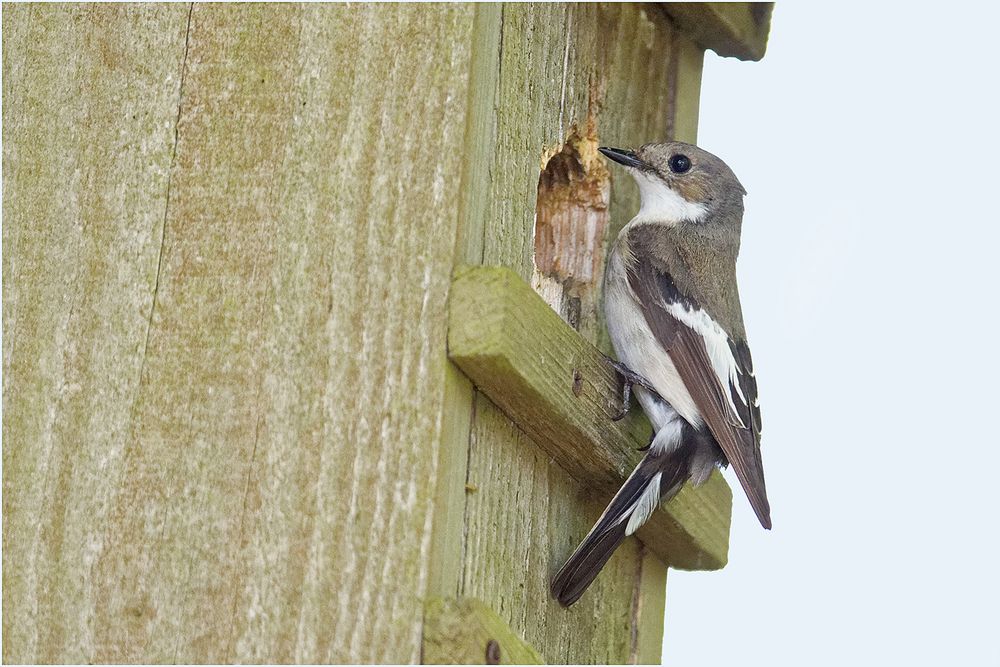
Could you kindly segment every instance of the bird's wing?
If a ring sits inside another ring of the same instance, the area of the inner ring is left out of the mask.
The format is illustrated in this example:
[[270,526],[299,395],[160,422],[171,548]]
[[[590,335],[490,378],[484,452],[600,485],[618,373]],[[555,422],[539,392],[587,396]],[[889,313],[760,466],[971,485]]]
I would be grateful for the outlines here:
[[634,258],[628,267],[629,284],[637,297],[650,328],[671,359],[705,422],[733,467],[761,524],[771,529],[770,510],[767,499],[760,452],[760,414],[750,352],[744,340],[735,340],[695,301],[679,292],[670,276],[642,256]]

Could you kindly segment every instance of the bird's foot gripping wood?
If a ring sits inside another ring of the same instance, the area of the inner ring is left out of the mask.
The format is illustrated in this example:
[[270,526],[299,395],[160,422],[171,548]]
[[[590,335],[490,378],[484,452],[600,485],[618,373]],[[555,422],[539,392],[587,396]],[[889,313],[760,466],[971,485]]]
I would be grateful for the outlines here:
[[633,371],[623,364],[609,358],[608,361],[615,370],[621,377],[623,381],[623,401],[622,410],[617,414],[611,417],[612,421],[619,421],[625,417],[628,413],[630,408],[632,386],[637,385],[642,387],[658,397],[659,395],[648,380]]

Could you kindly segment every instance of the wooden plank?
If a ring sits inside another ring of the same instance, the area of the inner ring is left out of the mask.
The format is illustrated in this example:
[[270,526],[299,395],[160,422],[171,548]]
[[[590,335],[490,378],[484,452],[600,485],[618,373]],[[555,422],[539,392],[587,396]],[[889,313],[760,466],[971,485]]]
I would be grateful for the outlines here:
[[[448,369],[445,353],[445,302],[454,255],[508,264],[530,277],[534,194],[540,159],[563,142],[570,127],[593,125],[607,143],[631,145],[662,136],[672,108],[672,27],[654,8],[634,6],[339,7],[97,6],[5,6],[4,37],[4,439],[4,531],[4,657],[23,661],[408,662],[419,655],[423,590],[474,591],[555,661],[624,662],[650,616],[635,614],[636,580],[648,581],[637,541],[628,540],[583,602],[567,612],[553,603],[524,605],[521,594],[545,601],[548,577],[594,518],[578,508],[595,500],[505,415]],[[462,442],[468,455],[468,540],[431,538],[432,515],[459,490]],[[634,211],[635,187],[623,180],[610,206],[614,221]],[[469,225],[455,250],[456,206]],[[582,324],[589,341],[600,336],[597,320]],[[433,554],[450,568],[435,573],[428,563]],[[523,511],[534,508],[536,520],[524,527]]]
[[429,599],[425,607],[425,625],[422,658],[423,664],[543,664],[541,657],[536,650],[510,629],[508,625],[483,602],[474,598],[448,599],[434,597]]
[[744,60],[760,60],[765,54],[774,2],[724,2],[714,3],[690,2],[671,2],[660,4],[680,28],[702,47],[714,51],[721,56],[732,56]]
[[613,556],[586,596],[570,609],[561,608],[549,595],[550,577],[588,529],[599,509],[592,504],[589,494],[483,394],[478,393],[470,453],[468,506],[462,594],[486,600],[511,628],[538,649],[549,663],[574,664],[589,660],[599,663],[626,663],[633,629],[633,602],[638,571],[638,541],[629,539]]
[[490,199],[492,182],[491,161],[496,142],[497,122],[496,106],[500,76],[500,45],[502,26],[502,9],[499,3],[478,3],[475,10],[469,80],[470,93],[466,121],[463,161],[462,184],[459,205],[459,217],[460,223],[456,237],[456,263],[480,263],[483,257],[484,239],[487,222],[493,203]]
[[[620,423],[609,419],[619,410],[620,388],[614,372],[601,353],[572,330],[513,272],[504,268],[470,267],[457,270],[451,293],[448,342],[449,355],[475,384],[575,479],[606,499],[613,495],[641,457],[635,450],[649,441],[649,424],[636,408]],[[718,569],[726,565],[732,494],[727,484],[717,472],[699,488],[687,488],[655,515],[640,532],[638,537],[669,564],[682,569]]]
[[[589,519],[576,501],[580,487],[493,404],[479,394],[469,440],[469,483],[476,489],[467,496],[466,527],[462,577],[462,593],[488,601],[505,622],[540,650],[547,661],[557,663],[623,662],[628,655],[634,580],[638,565],[636,545],[628,545],[608,565],[609,574],[580,605],[567,612],[549,599],[548,579]],[[463,216],[463,224],[479,223],[480,253],[466,261],[508,264],[526,278],[532,275],[533,229],[535,198],[542,157],[563,143],[571,125],[587,123],[590,76],[607,71],[597,67],[604,43],[597,22],[604,9],[596,5],[508,5],[503,5],[496,35],[499,47],[494,65],[495,85],[480,92],[488,105],[490,134],[479,140],[488,150],[483,179],[487,189],[477,200],[484,206],[473,216]],[[646,35],[649,27],[640,21],[618,27],[611,19],[609,29]],[[656,110],[633,104],[626,117],[640,112],[653,116]],[[612,17],[623,13],[612,8]]]
[[[465,258],[467,262],[509,266],[525,279],[532,277],[537,184],[544,159],[560,149],[573,129],[596,144],[634,146],[666,137],[678,98],[670,92],[677,75],[673,63],[674,28],[661,9],[653,5],[624,4],[503,4],[497,86],[476,91],[492,114],[481,145],[489,147],[489,168],[479,172],[489,185],[486,196],[475,196],[487,209],[462,218],[463,226],[474,220],[484,227],[474,232],[482,241],[477,255]],[[600,509],[588,492],[487,398],[477,399],[470,437],[468,477],[477,490],[467,497],[462,593],[489,601],[499,615],[554,663],[624,663],[630,659],[632,633],[662,632],[662,617],[651,631],[651,616],[634,616],[636,588],[641,566],[639,542],[627,539],[584,598],[569,611],[548,599],[548,580],[584,534]],[[638,192],[631,178],[613,172],[608,232],[612,233],[638,209]],[[580,334],[607,352],[610,348],[596,309],[577,320]],[[549,600],[548,604],[522,604],[523,600]],[[549,292],[550,303],[558,304],[560,295]],[[546,514],[536,510],[539,502],[550,508]]]
[[[470,91],[466,120],[459,205],[459,225],[456,237],[454,264],[481,262],[489,192],[489,152],[492,148],[495,129],[494,101],[499,73],[498,68],[501,10],[498,4],[482,3],[475,6],[470,62],[469,85]],[[458,596],[461,591],[465,535],[465,518],[470,436],[476,393],[472,383],[450,362],[446,376],[437,488],[435,502],[428,593],[446,598]]]
[[471,6],[195,5],[186,41],[187,5],[23,6],[4,10],[5,106],[5,180],[4,261],[5,657],[27,662],[414,662],[419,659],[446,374],[446,299],[453,264],[473,14]]
[[644,548],[642,552],[641,568],[635,601],[635,633],[632,655],[629,662],[633,664],[660,664],[663,642],[667,576],[668,570],[666,565],[654,552]]
[[470,492],[467,485],[469,435],[476,392],[471,383],[454,364],[449,363],[446,371],[441,438],[434,506],[433,527],[427,594],[442,597],[456,597],[461,589],[462,562],[465,528],[466,495]]
[[[634,584],[639,565],[636,544],[625,545],[608,565],[607,574],[577,606],[567,611],[549,599],[547,581],[591,519],[581,510],[580,487],[490,401],[479,395],[470,437],[469,481],[478,490],[468,496],[466,538],[462,584],[463,594],[487,600],[499,615],[553,663],[622,663],[628,658]],[[491,93],[494,127],[490,151],[482,249],[478,262],[509,265],[527,279],[533,272],[535,200],[542,159],[561,146],[573,125],[585,129],[589,121],[596,123],[601,98],[610,85],[634,93],[617,96],[629,103],[639,98],[638,88],[660,90],[631,80],[633,69],[643,82],[661,75],[665,84],[667,69],[647,57],[657,50],[665,20],[654,26],[636,6],[542,4],[502,5],[497,88]],[[657,99],[667,100],[666,92],[651,95],[650,104],[627,104],[605,118],[608,128],[631,124],[633,118],[658,119]],[[643,136],[650,128],[635,120],[635,138]],[[583,329],[594,331],[596,321],[581,322]],[[637,37],[634,41],[617,39],[626,35]],[[540,513],[539,502],[550,509]]]
[[188,11],[188,5],[3,5],[3,663],[88,663],[96,654],[94,612],[99,596],[94,566],[101,554],[119,547],[107,539],[107,524],[113,519],[117,486],[124,471],[133,404],[137,397],[153,299],[174,144]]
[[668,132],[669,138],[696,144],[699,113],[701,81],[704,58],[704,50],[683,34],[677,34],[673,43],[672,78],[672,90],[673,100],[671,120]]

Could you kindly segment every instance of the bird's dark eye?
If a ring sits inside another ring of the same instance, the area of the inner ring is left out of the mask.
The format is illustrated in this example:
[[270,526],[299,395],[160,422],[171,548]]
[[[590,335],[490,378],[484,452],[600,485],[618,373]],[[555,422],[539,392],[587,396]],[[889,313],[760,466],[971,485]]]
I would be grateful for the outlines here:
[[689,158],[682,154],[677,154],[670,157],[668,161],[668,165],[672,172],[680,174],[688,172],[691,168],[691,162]]

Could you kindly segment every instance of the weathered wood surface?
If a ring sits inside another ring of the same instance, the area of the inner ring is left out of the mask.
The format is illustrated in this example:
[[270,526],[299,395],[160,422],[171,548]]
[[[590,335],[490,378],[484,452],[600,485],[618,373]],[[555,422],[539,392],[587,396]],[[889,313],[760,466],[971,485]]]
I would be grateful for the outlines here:
[[428,664],[541,664],[542,660],[537,651],[518,636],[483,602],[474,598],[458,599],[429,598],[425,608],[422,662]]
[[[494,403],[503,409],[550,457],[593,494],[594,503],[604,507],[642,457],[636,450],[649,442],[650,426],[637,406],[620,422],[610,420],[621,408],[621,384],[602,354],[561,320],[517,275],[507,268],[465,267],[457,271],[451,294],[448,343],[450,357]],[[701,487],[685,487],[683,493],[657,511],[639,532],[639,538],[668,564],[683,569],[720,569],[727,561],[732,493],[720,474],[716,473]]]
[[672,20],[701,46],[714,51],[721,56],[733,56],[743,60],[760,60],[765,54],[774,2],[689,2],[671,2],[661,4]]
[[[640,553],[639,575],[636,587],[642,594],[635,596],[633,603],[633,630],[635,634],[632,640],[632,648],[629,662],[636,664],[662,664],[662,651],[664,639],[664,626],[666,595],[666,582],[667,568],[661,559],[647,548],[643,548]],[[656,631],[657,626],[661,631]]]
[[[604,145],[635,145],[667,136],[671,127],[694,133],[697,90],[690,77],[700,75],[701,51],[673,29],[660,7],[634,5],[519,5],[478,6],[477,48],[470,80],[477,93],[469,112],[466,154],[478,156],[463,176],[461,225],[456,263],[510,266],[526,281],[533,275],[533,227],[538,179],[545,158],[560,149],[573,128],[586,135],[591,129]],[[656,558],[643,558],[639,542],[630,539],[622,546],[584,597],[568,611],[549,598],[548,581],[593,522],[592,496],[488,399],[468,387],[463,400],[447,408],[468,411],[469,434],[454,431],[441,445],[458,468],[445,475],[469,480],[463,522],[435,526],[435,543],[450,542],[462,567],[440,576],[440,595],[470,595],[489,602],[496,612],[551,663],[658,661],[664,623],[648,610],[662,608],[667,570]],[[612,173],[611,232],[637,210],[638,194],[630,178],[619,182]],[[609,351],[598,321],[578,322],[582,335]]]
[[[423,596],[479,597],[550,662],[656,661],[662,631],[665,567],[635,540],[627,541],[583,600],[568,612],[547,598],[548,579],[593,521],[593,497],[446,360],[446,300],[455,263],[502,264],[531,279],[536,186],[543,163],[575,129],[589,140],[627,146],[670,135],[693,140],[702,51],[677,32],[660,7],[629,5],[389,6],[6,5],[3,25],[4,169],[3,279],[4,661],[409,662],[420,658]],[[610,235],[638,205],[635,185],[611,174]],[[586,339],[608,351],[596,311],[576,324]]]
[[[3,41],[3,662],[87,662],[99,656],[96,615],[102,594],[96,571],[98,561],[108,554],[131,558],[128,546],[109,541],[130,444],[154,293],[174,145],[188,12],[186,5],[61,7],[19,4],[4,6]],[[144,619],[121,609],[118,623],[142,623]]]
[[474,7],[194,5],[174,5],[17,6],[6,7],[3,25],[4,99],[4,661],[96,662],[411,662],[419,659],[445,372],[445,310],[454,250]]

